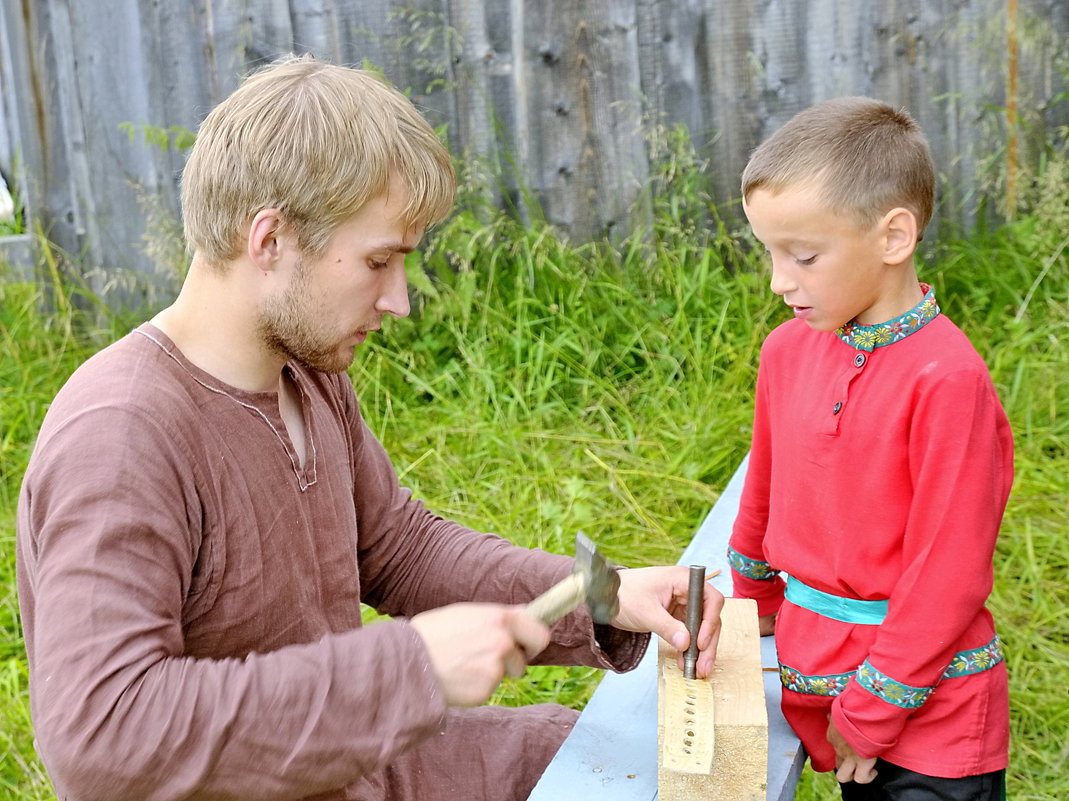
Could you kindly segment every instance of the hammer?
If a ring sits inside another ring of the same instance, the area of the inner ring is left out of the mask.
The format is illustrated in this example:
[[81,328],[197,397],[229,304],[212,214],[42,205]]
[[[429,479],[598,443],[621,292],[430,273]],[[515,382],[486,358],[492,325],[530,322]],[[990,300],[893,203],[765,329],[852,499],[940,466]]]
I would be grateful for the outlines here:
[[551,625],[586,601],[589,606],[593,620],[600,624],[608,624],[619,609],[617,594],[620,583],[619,575],[610,562],[598,552],[594,543],[580,530],[576,538],[576,558],[571,574],[529,603],[525,610],[546,625]]

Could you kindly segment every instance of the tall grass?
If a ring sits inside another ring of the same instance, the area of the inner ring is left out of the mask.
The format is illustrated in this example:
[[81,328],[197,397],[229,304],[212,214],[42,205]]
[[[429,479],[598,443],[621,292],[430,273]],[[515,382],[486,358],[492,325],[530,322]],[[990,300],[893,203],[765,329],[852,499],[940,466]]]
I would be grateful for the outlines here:
[[5,264],[0,263],[0,799],[55,799],[53,792],[34,753],[28,707],[25,655],[18,613],[14,571],[15,516],[18,490],[39,425],[55,393],[69,374],[93,352],[116,336],[122,324],[117,317],[101,314],[101,304],[76,281],[67,278],[55,251],[43,246],[40,266],[45,276],[42,286],[13,282]]
[[[693,165],[677,160],[658,179],[651,225],[616,243],[572,244],[538,221],[523,225],[471,202],[431,235],[409,266],[415,297],[413,319],[393,322],[361,351],[351,373],[366,416],[388,449],[404,482],[437,511],[475,527],[499,532],[522,544],[567,552],[581,527],[621,564],[673,563],[747,450],[759,343],[785,313],[746,237],[718,218],[701,192]],[[1069,736],[1069,635],[1064,527],[1069,505],[1068,363],[1064,347],[1069,321],[1069,269],[1053,235],[1057,206],[1037,203],[1034,215],[987,234],[939,244],[928,256],[921,274],[936,285],[943,308],[968,332],[990,365],[1017,436],[1017,478],[998,553],[997,583],[991,603],[1009,654],[1013,711],[1013,755],[1009,797],[1028,800],[1069,798],[1069,778],[1063,768]],[[17,488],[37,427],[51,397],[78,362],[127,326],[91,311],[54,269],[49,313],[42,288],[0,282],[0,548],[0,797],[53,798],[35,757],[26,706],[26,675],[12,581],[13,525]],[[502,686],[494,701],[507,704],[554,700],[581,707],[598,680],[598,671],[540,667]],[[838,797],[830,777],[805,773],[798,798],[807,801]]]
[[[725,264],[695,242],[628,243],[624,248],[566,245],[546,226],[524,227],[501,216],[487,226],[461,214],[435,235],[415,271],[428,275],[416,324],[395,323],[354,369],[355,384],[385,440],[428,417],[435,423],[415,427],[424,439],[403,436],[393,444],[395,457],[423,461],[413,481],[424,482],[448,458],[481,465],[477,483],[440,480],[480,505],[498,502],[485,491],[509,480],[519,483],[498,529],[527,543],[558,549],[568,547],[576,528],[584,528],[611,549],[619,536],[625,556],[642,541],[644,559],[662,559],[676,552],[696,514],[708,506],[746,448],[734,435],[748,423],[747,404],[760,334],[778,306],[755,290],[760,279],[751,270],[733,278]],[[663,489],[657,498],[641,501],[630,488],[654,482]],[[591,487],[610,487],[610,496],[594,499]]]
[[1067,530],[1069,520],[1069,276],[1066,246],[1069,241],[1069,159],[1055,160],[1039,178],[1033,214],[986,236],[953,243],[940,263],[939,281],[946,285],[951,314],[957,316],[988,362],[1015,430],[1016,478],[996,557],[996,583],[990,604],[1006,643],[1011,684],[1012,743],[1009,797],[1025,801],[1069,798],[1069,669],[1069,554]]

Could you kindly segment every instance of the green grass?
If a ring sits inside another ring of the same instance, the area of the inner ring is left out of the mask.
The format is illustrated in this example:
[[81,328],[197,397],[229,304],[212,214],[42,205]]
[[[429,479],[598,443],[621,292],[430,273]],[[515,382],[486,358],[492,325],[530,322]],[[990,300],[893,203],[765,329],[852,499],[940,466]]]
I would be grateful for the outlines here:
[[18,490],[40,421],[60,385],[81,362],[118,333],[114,326],[99,327],[99,316],[82,310],[99,308],[96,301],[63,281],[52,252],[46,249],[43,267],[52,279],[47,288],[7,281],[6,265],[0,264],[0,799],[52,799],[56,798],[34,753],[29,715],[25,655],[18,615],[14,570],[15,515]]
[[[416,297],[412,320],[394,321],[361,351],[351,373],[369,423],[385,443],[404,481],[436,511],[473,526],[502,533],[520,544],[567,552],[581,527],[618,562],[633,565],[674,562],[747,450],[759,343],[785,312],[743,237],[716,221],[695,223],[711,212],[685,172],[665,174],[652,229],[613,244],[567,244],[538,222],[527,226],[479,208],[462,211],[435,232],[410,266]],[[1069,798],[1069,774],[1064,769],[1069,739],[1069,643],[1066,526],[1069,512],[1069,379],[1069,271],[1058,243],[1058,204],[1037,202],[1034,214],[997,230],[933,246],[921,274],[935,284],[945,311],[969,334],[990,364],[1017,438],[1017,477],[997,556],[997,582],[991,603],[1008,650],[1013,710],[1013,752],[1008,795],[1020,801]],[[54,798],[35,758],[26,701],[26,673],[13,584],[13,527],[18,487],[37,427],[52,396],[76,365],[127,326],[101,314],[91,298],[67,288],[51,261],[52,281],[42,288],[0,283],[0,798]],[[507,705],[553,700],[580,707],[597,683],[598,671],[539,667],[523,679],[504,683],[494,700]],[[806,772],[797,798],[804,801],[838,798],[832,779]]]

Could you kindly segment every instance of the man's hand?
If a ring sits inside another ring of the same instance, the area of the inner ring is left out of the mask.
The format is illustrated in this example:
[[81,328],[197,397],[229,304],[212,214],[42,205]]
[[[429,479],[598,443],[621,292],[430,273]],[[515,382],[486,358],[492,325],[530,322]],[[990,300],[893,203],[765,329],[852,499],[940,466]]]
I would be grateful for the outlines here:
[[410,623],[423,638],[448,706],[458,707],[478,706],[487,700],[505,676],[519,677],[524,674],[529,658],[543,650],[549,643],[549,628],[525,613],[522,606],[474,603],[458,603],[421,613],[411,618]]
[[854,750],[837,729],[834,723],[829,715],[829,724],[827,732],[827,738],[834,748],[836,755],[836,779],[841,783],[853,781],[859,784],[867,784],[872,782],[877,774],[874,768],[876,759],[863,759]]
[[[680,653],[679,659],[682,670],[683,653],[690,645],[690,636],[684,623],[689,585],[689,568],[685,566],[666,566],[620,570],[621,581],[618,596],[621,608],[612,622],[613,627],[629,631],[654,633],[671,643]],[[707,583],[704,590],[702,623],[698,635],[699,657],[696,667],[696,674],[703,679],[711,673],[720,631],[720,614],[724,601],[723,594]]]

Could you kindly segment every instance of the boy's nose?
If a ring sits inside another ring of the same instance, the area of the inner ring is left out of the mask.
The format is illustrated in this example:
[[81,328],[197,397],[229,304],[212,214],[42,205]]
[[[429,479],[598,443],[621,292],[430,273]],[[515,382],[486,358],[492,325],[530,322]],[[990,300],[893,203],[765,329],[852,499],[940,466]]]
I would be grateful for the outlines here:
[[774,259],[772,263],[770,286],[771,291],[777,295],[783,296],[795,288],[794,283],[787,271],[780,266],[779,267]]

